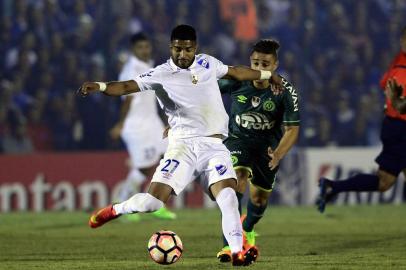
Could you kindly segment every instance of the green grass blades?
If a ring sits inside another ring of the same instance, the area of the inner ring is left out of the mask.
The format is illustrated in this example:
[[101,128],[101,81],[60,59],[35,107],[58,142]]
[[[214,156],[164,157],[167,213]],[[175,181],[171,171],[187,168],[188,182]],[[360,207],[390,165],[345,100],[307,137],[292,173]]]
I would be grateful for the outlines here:
[[[94,230],[89,228],[87,224],[89,213],[72,213],[65,212],[37,214],[31,213],[0,214],[0,269],[70,269],[87,269],[91,270],[114,269],[163,269],[163,267],[177,269],[229,269],[232,265],[219,263],[216,258],[216,254],[222,247],[220,213],[217,209],[208,210],[190,209],[176,211],[179,219],[172,221],[163,221],[144,215],[142,221],[137,223],[123,222],[119,219]],[[386,206],[329,207],[324,215],[319,214],[315,208],[297,207],[293,208],[269,206],[265,216],[255,228],[260,235],[256,240],[260,253],[258,261],[249,269],[406,269],[406,205]],[[147,241],[154,232],[163,229],[175,231],[181,238],[184,245],[184,252],[181,260],[171,266],[162,266],[155,263],[150,259],[147,250]]]

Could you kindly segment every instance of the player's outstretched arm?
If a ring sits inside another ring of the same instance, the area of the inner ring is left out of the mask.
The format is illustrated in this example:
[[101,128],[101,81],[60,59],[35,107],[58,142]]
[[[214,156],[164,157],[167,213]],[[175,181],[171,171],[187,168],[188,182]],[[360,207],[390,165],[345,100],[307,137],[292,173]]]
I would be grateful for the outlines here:
[[271,161],[269,163],[269,168],[274,169],[279,165],[279,161],[284,157],[297,141],[299,134],[299,126],[285,126],[285,131],[283,136],[277,148],[276,149],[268,148],[268,154],[271,158]]
[[402,96],[403,88],[402,86],[397,84],[396,80],[392,79],[389,79],[386,91],[388,97],[391,101],[393,105],[394,108],[401,114],[406,114],[406,98]]
[[278,83],[281,83],[281,77],[276,74],[274,74],[270,71],[260,70],[255,70],[247,67],[241,66],[229,66],[228,71],[227,75],[226,73],[226,78],[229,78],[241,81],[247,80],[251,81],[252,80],[267,80],[272,78],[272,80]]
[[119,96],[126,95],[132,93],[139,92],[140,89],[137,83],[133,79],[128,81],[114,81],[105,83],[103,82],[87,82],[83,83],[79,89],[77,93],[83,96],[87,96],[89,94],[96,92],[101,92],[106,95],[113,96]]

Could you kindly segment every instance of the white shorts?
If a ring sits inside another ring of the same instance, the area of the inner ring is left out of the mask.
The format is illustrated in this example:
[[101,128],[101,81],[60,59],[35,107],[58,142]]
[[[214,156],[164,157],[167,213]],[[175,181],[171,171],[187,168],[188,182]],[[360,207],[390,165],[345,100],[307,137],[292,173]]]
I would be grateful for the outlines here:
[[166,149],[167,145],[167,139],[162,139],[162,132],[157,132],[153,130],[155,132],[139,133],[135,133],[127,131],[122,132],[121,136],[126,145],[131,161],[132,168],[147,168],[152,166],[158,163]]
[[171,139],[166,152],[155,172],[153,177],[152,182],[158,182],[166,184],[172,187],[176,195],[183,191],[185,187],[196,179],[199,179],[206,193],[213,199],[213,197],[209,189],[211,185],[222,180],[231,178],[236,180],[236,175],[232,165],[230,152],[223,143],[221,139],[209,137],[194,137],[196,138],[178,139]]

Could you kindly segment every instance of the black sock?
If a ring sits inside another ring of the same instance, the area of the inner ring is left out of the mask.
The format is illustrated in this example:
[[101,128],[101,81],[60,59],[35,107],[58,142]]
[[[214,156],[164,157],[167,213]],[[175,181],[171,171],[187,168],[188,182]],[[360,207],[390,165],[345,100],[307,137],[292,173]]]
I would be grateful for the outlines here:
[[[242,211],[242,207],[241,202],[242,199],[244,194],[242,193],[236,192],[236,194],[238,202],[238,209],[241,216]],[[228,243],[225,237],[223,236],[225,235],[222,235],[223,239],[223,246],[228,246]]]
[[348,191],[378,191],[379,189],[379,180],[378,176],[370,174],[358,174],[341,181],[330,181],[331,188],[333,193],[336,193]]
[[247,206],[247,216],[243,223],[243,227],[244,231],[248,232],[252,231],[254,226],[262,217],[267,207],[267,204],[262,206],[257,206],[252,203],[249,199]]

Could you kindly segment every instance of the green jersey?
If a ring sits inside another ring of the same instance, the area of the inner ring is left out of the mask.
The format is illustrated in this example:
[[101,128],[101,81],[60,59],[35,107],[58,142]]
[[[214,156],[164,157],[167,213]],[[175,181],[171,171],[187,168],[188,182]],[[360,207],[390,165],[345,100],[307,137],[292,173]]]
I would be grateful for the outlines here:
[[232,99],[229,126],[229,136],[242,139],[256,143],[264,144],[264,142],[273,147],[277,146],[283,135],[283,125],[287,125],[298,126],[300,122],[298,93],[286,79],[282,78],[282,82],[283,92],[278,95],[274,95],[270,88],[264,89],[256,89],[251,81],[219,80],[219,85],[221,92],[230,94]]

